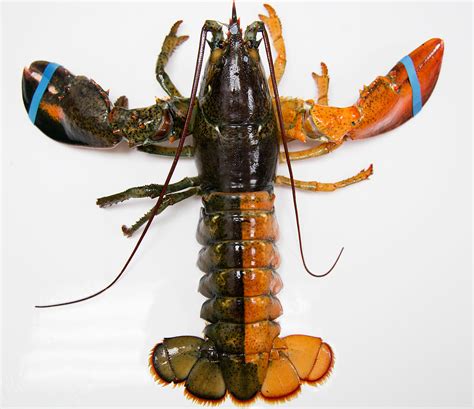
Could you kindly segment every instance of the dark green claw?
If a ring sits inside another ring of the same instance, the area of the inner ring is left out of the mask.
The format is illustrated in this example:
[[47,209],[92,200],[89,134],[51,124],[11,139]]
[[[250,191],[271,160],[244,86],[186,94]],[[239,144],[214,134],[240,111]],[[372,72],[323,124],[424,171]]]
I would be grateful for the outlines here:
[[[166,101],[157,100],[155,104],[144,108],[128,109],[128,102],[125,96],[119,97],[114,106],[109,98],[108,92],[94,81],[84,76],[76,76],[60,65],[52,76],[40,101],[34,123],[41,131],[54,140],[68,144],[98,148],[112,148],[125,139],[131,147],[152,146],[158,142],[176,138],[176,133],[181,131],[182,111],[188,104],[183,98]],[[34,96],[46,68],[50,63],[46,61],[36,61],[23,71],[22,91],[25,108],[29,111]],[[162,154],[160,149],[143,148],[149,153]]]
[[[121,136],[115,135],[109,125],[108,116],[111,106],[107,93],[97,84],[83,76],[76,76],[60,65],[53,75],[42,98],[34,124],[44,133],[56,141],[76,145],[101,148],[112,147],[121,141]],[[32,99],[38,85],[42,78],[45,69],[49,62],[45,61],[35,61],[29,67],[24,69],[22,83],[23,99],[26,110],[29,111]]]

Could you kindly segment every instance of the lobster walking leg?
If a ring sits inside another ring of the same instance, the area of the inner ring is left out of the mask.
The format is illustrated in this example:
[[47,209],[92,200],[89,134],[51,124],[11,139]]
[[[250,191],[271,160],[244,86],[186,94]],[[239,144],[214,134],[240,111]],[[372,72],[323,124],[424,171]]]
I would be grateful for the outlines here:
[[[96,204],[100,207],[108,207],[133,198],[154,198],[158,197],[164,185],[156,184],[150,184],[142,186],[130,188],[122,192],[107,196],[98,198]],[[200,185],[200,181],[199,177],[186,177],[180,181],[168,185],[166,192],[166,194],[172,193]]]
[[[299,160],[317,157],[327,154],[335,150],[341,146],[341,143],[324,142],[311,148],[304,150],[290,152],[290,156],[291,160]],[[286,160],[285,153],[280,151],[279,157],[279,161],[283,164]]]
[[[328,192],[333,191],[340,188],[346,187],[352,184],[360,182],[369,178],[373,173],[373,167],[371,164],[367,169],[363,169],[357,174],[349,178],[344,180],[331,183],[323,183],[315,181],[306,181],[294,180],[295,185],[298,189],[310,191],[323,191]],[[291,180],[287,177],[278,175],[275,180],[275,184],[280,185],[284,185],[291,186]]]
[[177,32],[182,20],[175,22],[163,43],[162,48],[157,60],[155,71],[157,80],[165,92],[171,97],[178,97],[182,98],[182,94],[178,90],[169,77],[165,70],[165,67],[170,57],[176,49],[180,45],[187,40],[190,36],[176,36]]
[[[200,185],[200,181],[199,177],[187,177],[178,182],[168,185],[163,201],[155,214],[160,214],[168,207],[180,202],[190,197],[201,194]],[[159,196],[163,188],[163,185],[155,184],[151,184],[142,186],[131,188],[119,193],[97,199],[97,205],[100,207],[108,207],[133,198],[155,198]],[[122,232],[129,237],[148,221],[154,209],[151,209],[131,226],[122,225]]]
[[[162,202],[155,214],[156,215],[161,213],[168,207],[178,203],[190,197],[201,194],[201,191],[199,187],[195,187],[184,191],[175,193],[165,194]],[[130,237],[141,227],[146,224],[154,212],[154,208],[152,208],[139,219],[130,227],[123,225],[122,227],[122,231],[126,236]],[[155,197],[159,195],[161,191],[159,191]]]
[[318,95],[317,104],[328,106],[328,94],[329,82],[330,78],[328,74],[328,70],[327,65],[323,62],[321,62],[321,74],[314,73],[313,71],[312,76],[316,84]]
[[[137,147],[137,150],[147,153],[162,156],[175,157],[177,148],[164,146],[160,145],[146,145]],[[191,145],[187,145],[182,148],[181,157],[186,158],[190,158],[194,156],[194,147]]]
[[[286,65],[286,50],[284,40],[282,36],[282,29],[281,22],[274,9],[268,4],[263,4],[269,15],[267,16],[260,14],[259,15],[260,20],[264,23],[270,33],[273,43],[273,45],[277,53],[277,57],[273,63],[274,66],[277,83],[279,83],[284,73]],[[270,90],[272,90],[272,87],[270,79],[268,81]]]

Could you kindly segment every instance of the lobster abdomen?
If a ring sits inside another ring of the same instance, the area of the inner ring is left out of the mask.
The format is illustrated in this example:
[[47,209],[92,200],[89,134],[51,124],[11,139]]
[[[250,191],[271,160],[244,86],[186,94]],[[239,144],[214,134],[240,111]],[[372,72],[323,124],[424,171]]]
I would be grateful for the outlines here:
[[275,296],[281,288],[281,281],[275,270],[279,264],[279,255],[274,243],[278,235],[278,228],[273,207],[274,195],[267,191],[245,193],[224,193],[214,192],[203,197],[203,207],[197,233],[198,241],[205,246],[200,252],[198,266],[205,273],[200,282],[199,291],[209,299],[202,306],[201,317],[210,323],[205,328],[205,336],[214,343],[218,354],[223,375],[227,388],[235,397],[241,400],[249,399],[259,392],[266,375],[270,353],[274,339],[279,335],[280,327],[274,320],[282,314],[281,305]]
[[279,264],[279,255],[275,245],[278,234],[278,227],[273,208],[274,194],[270,190],[240,193],[213,192],[204,195],[197,235],[198,241],[204,246],[199,255],[198,266],[206,274],[200,279],[199,292],[209,299],[202,306],[201,317],[208,322],[204,332],[204,339],[188,336],[168,338],[156,346],[150,357],[151,371],[157,380],[178,383],[185,381],[186,391],[193,399],[215,402],[224,398],[228,392],[239,401],[247,401],[259,395],[267,399],[284,399],[298,391],[302,382],[319,382],[327,376],[333,363],[331,348],[319,338],[303,335],[295,335],[279,338],[280,326],[274,320],[281,315],[282,309],[276,295],[282,287],[281,279],[275,271]]

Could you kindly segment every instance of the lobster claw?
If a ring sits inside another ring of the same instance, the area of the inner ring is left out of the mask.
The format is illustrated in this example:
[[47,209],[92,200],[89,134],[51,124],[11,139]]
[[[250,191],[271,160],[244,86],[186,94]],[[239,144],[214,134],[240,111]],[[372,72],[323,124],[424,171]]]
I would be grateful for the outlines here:
[[409,55],[414,67],[416,78],[410,78],[406,67],[400,60],[385,77],[379,77],[361,92],[360,97],[356,104],[361,116],[355,127],[346,135],[353,139],[360,139],[370,137],[390,130],[402,124],[414,116],[414,103],[413,98],[417,98],[417,93],[413,91],[413,87],[417,85],[411,83],[418,78],[421,99],[419,108],[427,102],[436,84],[440,72],[444,49],[444,44],[441,39],[435,38],[429,40],[413,51]]
[[[444,45],[442,39],[430,39],[412,52],[404,60],[408,60],[408,65],[412,67],[409,74],[403,62],[398,62],[387,75],[378,77],[368,86],[364,87],[356,104],[342,108],[315,104],[310,107],[306,129],[310,138],[316,139],[320,138],[338,145],[347,138],[356,139],[362,139],[377,135],[390,130],[402,124],[411,118],[417,112],[414,108],[419,109],[427,102],[436,84],[440,71],[444,49]],[[411,91],[415,86],[415,92]]]
[[76,145],[96,147],[113,147],[123,138],[112,133],[108,118],[111,108],[111,104],[107,93],[95,82],[83,76],[76,76],[62,66],[45,61],[36,61],[23,71],[22,90],[24,104],[33,123],[45,134],[56,141]]

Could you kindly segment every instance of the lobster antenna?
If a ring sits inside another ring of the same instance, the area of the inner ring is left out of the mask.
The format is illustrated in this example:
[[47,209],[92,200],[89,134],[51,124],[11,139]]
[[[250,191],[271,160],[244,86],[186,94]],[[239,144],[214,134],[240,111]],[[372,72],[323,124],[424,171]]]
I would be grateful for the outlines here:
[[36,308],[46,308],[55,307],[73,304],[88,300],[97,296],[104,292],[114,285],[124,273],[137,251],[161,205],[168,186],[175,169],[183,148],[191,118],[197,92],[198,83],[203,61],[204,49],[207,32],[207,26],[202,27],[199,48],[195,69],[189,107],[187,113],[185,122],[173,162],[156,204],[153,209],[150,217],[131,254],[118,275],[116,277],[110,284],[101,290],[93,294],[83,298],[72,301],[46,305],[40,305],[34,307]]
[[329,274],[335,267],[344,249],[342,248],[334,263],[328,271],[322,274],[314,274],[308,267],[305,260],[303,248],[297,203],[296,196],[296,191],[293,174],[289,153],[283,119],[279,95],[278,93],[277,84],[273,63],[270,44],[267,32],[264,25],[262,31],[270,72],[270,76],[272,83],[275,99],[279,123],[285,155],[290,177],[293,201],[295,213],[300,252],[301,258],[305,269],[311,276],[320,278]]

